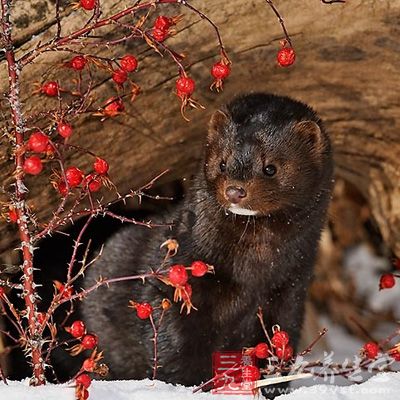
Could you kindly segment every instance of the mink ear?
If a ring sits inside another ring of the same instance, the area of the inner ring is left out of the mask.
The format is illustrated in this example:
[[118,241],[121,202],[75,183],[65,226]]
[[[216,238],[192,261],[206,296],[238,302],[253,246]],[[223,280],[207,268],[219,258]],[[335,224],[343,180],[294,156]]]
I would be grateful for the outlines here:
[[320,126],[315,122],[311,120],[302,121],[295,124],[293,130],[295,132],[299,135],[302,135],[306,141],[308,143],[318,152],[322,150],[323,145],[323,141],[322,132]]
[[209,143],[213,141],[214,140],[216,136],[220,135],[226,125],[229,123],[230,119],[228,115],[222,110],[216,110],[211,117],[209,124],[207,138]]

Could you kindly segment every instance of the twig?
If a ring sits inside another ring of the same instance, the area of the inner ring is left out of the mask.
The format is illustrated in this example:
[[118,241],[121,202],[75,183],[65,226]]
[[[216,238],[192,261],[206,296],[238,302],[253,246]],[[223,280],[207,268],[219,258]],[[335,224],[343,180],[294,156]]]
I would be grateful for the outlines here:
[[342,3],[346,3],[346,1],[344,0],[321,0],[323,4],[327,4]]
[[274,4],[272,0],[265,0],[271,8],[275,14],[281,26],[286,39],[286,40],[290,46],[291,47],[293,48],[293,46],[288,32],[286,28],[285,23],[283,19],[278,10]]
[[270,347],[271,348],[272,348],[272,344],[271,339],[269,335],[264,322],[262,309],[263,308],[259,307],[258,308],[257,316],[259,320],[262,327],[264,333],[269,343]]
[[8,385],[8,382],[7,381],[1,365],[0,363],[0,379],[2,380],[4,384]]
[[298,355],[303,356],[311,352],[316,343],[328,332],[328,330],[327,328],[323,328],[322,331],[319,332],[317,337],[308,345],[306,349],[305,349]]

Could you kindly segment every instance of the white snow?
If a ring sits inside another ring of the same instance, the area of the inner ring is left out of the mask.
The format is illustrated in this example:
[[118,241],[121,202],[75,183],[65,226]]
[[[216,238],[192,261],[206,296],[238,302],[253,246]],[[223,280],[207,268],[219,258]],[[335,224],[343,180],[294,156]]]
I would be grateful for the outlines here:
[[[253,396],[241,395],[218,395],[207,393],[192,394],[192,389],[177,385],[176,386],[158,381],[151,381],[146,379],[141,381],[94,381],[90,389],[89,400],[190,400],[194,399],[205,400],[251,400]],[[400,398],[400,373],[380,373],[362,384],[349,386],[319,385],[299,388],[288,394],[280,396],[279,399],[286,400],[330,400],[376,400],[378,395],[385,399]],[[0,399],[13,400],[74,400],[74,389],[65,385],[48,385],[36,388],[28,386],[28,381],[22,382],[9,382],[9,385],[0,384]]]
[[344,386],[322,385],[317,385],[309,387],[303,387],[299,388],[287,395],[280,396],[279,399],[284,400],[319,400],[322,398],[325,400],[376,400],[380,395],[384,399],[393,399],[400,398],[400,373],[396,372],[391,373],[384,373],[374,376],[367,381],[358,385]]
[[380,257],[375,255],[369,246],[364,244],[355,247],[349,251],[344,261],[344,267],[350,274],[355,284],[357,295],[366,299],[369,306],[373,311],[378,312],[392,310],[395,318],[400,318],[400,309],[399,294],[398,290],[385,290],[379,291],[379,278],[381,274],[390,272],[390,263],[388,259],[384,257]]

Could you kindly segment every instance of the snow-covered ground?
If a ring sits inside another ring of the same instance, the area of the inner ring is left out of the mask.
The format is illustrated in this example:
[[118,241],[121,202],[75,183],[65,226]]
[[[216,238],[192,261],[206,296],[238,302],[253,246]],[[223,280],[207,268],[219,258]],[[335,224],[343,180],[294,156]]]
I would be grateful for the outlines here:
[[[219,395],[207,393],[192,394],[191,389],[180,386],[175,386],[157,381],[144,380],[142,381],[116,381],[112,382],[100,381],[94,381],[90,389],[90,400],[212,400],[232,400],[236,399],[245,400],[254,399],[250,395]],[[343,387],[330,385],[320,385],[299,388],[288,394],[279,397],[279,399],[286,400],[330,400],[376,400],[378,396],[384,399],[393,399],[400,398],[400,373],[386,373],[377,375],[362,384]],[[49,385],[37,388],[29,387],[26,382],[10,382],[8,386],[0,383],[0,399],[9,400],[74,400],[74,389],[62,386]]]

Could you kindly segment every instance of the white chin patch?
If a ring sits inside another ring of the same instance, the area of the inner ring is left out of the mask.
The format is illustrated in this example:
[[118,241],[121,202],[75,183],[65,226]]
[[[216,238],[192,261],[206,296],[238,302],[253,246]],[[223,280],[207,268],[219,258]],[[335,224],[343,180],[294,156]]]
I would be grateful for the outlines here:
[[254,216],[258,214],[258,212],[253,210],[242,208],[234,204],[231,204],[229,211],[234,214],[246,216]]

